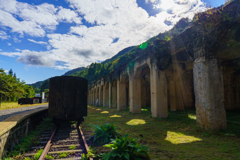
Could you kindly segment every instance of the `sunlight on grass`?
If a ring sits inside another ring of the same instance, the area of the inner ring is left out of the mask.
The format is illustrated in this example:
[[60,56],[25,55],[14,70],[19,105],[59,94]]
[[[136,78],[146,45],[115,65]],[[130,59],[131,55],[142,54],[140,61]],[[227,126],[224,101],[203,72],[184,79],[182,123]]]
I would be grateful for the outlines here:
[[202,139],[194,137],[195,136],[188,136],[184,134],[170,131],[167,131],[167,136],[165,140],[169,141],[173,144],[177,144],[188,143],[199,141],[202,141]]
[[104,111],[100,113],[103,113],[101,114],[110,113],[108,111]]
[[148,111],[148,109],[141,109],[141,111]]
[[131,125],[135,125],[146,124],[146,121],[141,119],[133,119],[129,121],[125,124]]
[[19,108],[31,106],[44,105],[49,103],[44,103],[30,104],[19,105],[18,102],[4,102],[2,103],[1,104],[0,110],[10,109],[15,108]]
[[191,119],[196,120],[196,115],[190,114],[188,114],[188,117]]
[[112,118],[113,117],[123,117],[119,115],[114,114],[116,115],[109,116]]
[[95,109],[98,110],[102,110],[100,109]]

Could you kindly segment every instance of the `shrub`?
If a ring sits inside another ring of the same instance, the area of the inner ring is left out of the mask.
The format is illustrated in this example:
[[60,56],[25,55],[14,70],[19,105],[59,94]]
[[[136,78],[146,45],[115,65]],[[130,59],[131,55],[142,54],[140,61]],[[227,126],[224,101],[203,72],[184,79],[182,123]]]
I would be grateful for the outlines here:
[[113,139],[117,138],[120,134],[116,132],[116,128],[113,124],[107,123],[108,124],[103,124],[102,126],[102,124],[98,126],[96,124],[96,128],[93,141],[100,144],[106,144],[110,142],[112,138]]
[[149,149],[145,146],[141,145],[136,142],[137,138],[133,139],[132,138],[129,142],[128,139],[128,135],[130,134],[127,134],[121,138],[117,138],[110,143],[112,144],[108,144],[104,146],[107,147],[109,147],[113,149],[112,151],[106,154],[100,154],[103,156],[102,159],[103,160],[148,160],[150,159],[148,154],[147,152]]

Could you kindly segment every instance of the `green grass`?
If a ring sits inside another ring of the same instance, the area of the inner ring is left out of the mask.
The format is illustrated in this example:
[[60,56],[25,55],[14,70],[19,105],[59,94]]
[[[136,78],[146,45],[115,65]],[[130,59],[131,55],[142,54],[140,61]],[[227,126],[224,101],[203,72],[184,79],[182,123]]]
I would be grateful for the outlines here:
[[77,147],[74,145],[73,145],[68,148],[72,150],[73,150]]
[[49,103],[43,103],[33,104],[29,104],[19,105],[18,102],[2,102],[0,108],[0,110],[3,110],[15,108],[19,108],[23,107],[34,106],[47,104]]
[[50,155],[46,155],[45,158],[48,159],[54,159],[54,157]]
[[59,153],[58,159],[59,158],[63,158],[67,157],[68,153]]
[[[129,132],[131,138],[138,138],[138,142],[143,145],[146,145],[150,149],[149,154],[152,159],[211,159],[240,159],[240,125],[228,122],[228,129],[221,131],[212,131],[199,128],[196,122],[196,115],[195,110],[189,109],[190,110],[171,112],[170,110],[168,119],[154,118],[151,117],[151,108],[143,108],[142,113],[138,114],[129,113],[127,110],[123,111],[119,111],[115,108],[110,109],[101,107],[88,106],[88,115],[85,119],[85,121],[82,125],[83,130],[90,130],[94,131],[94,125],[113,123],[117,126],[117,131],[124,135]],[[229,121],[240,122],[239,112],[227,112],[227,117]],[[103,148],[93,148],[97,153],[107,149],[102,147]]]
[[34,160],[38,160],[40,157],[43,151],[43,149],[39,149],[41,150],[38,150],[36,154],[34,156]]

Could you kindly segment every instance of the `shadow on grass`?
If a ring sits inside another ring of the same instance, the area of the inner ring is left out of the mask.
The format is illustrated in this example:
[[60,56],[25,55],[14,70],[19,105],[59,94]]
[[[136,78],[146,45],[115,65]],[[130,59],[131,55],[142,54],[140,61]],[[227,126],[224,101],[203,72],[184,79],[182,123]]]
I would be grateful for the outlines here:
[[[129,113],[128,109],[122,111],[118,111],[114,108],[96,107],[92,106],[93,109],[89,110],[89,114],[86,120],[87,123],[90,123],[95,125],[107,123],[112,123],[116,124],[118,131],[122,134],[130,133],[131,138],[137,137],[139,142],[140,143],[149,147],[150,151],[149,153],[152,159],[157,159],[160,157],[163,159],[228,159],[240,157],[239,148],[240,150],[240,139],[235,135],[239,135],[240,126],[235,124],[228,122],[228,129],[223,131],[212,131],[199,128],[196,122],[196,116],[195,109],[187,109],[184,111],[169,111],[169,116],[165,119],[151,117],[151,109],[148,107],[142,108],[142,114],[137,114]],[[228,120],[237,121],[239,122],[240,114],[236,112],[227,112]],[[102,114],[103,111],[108,111],[108,114]]]

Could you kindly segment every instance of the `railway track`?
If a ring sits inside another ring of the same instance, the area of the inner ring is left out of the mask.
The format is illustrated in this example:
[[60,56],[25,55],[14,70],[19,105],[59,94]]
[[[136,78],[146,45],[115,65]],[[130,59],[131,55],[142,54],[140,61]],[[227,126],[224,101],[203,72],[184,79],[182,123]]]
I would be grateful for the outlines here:
[[[40,160],[50,159],[67,160],[80,160],[82,156],[83,153],[86,154],[89,152],[89,149],[82,131],[81,127],[77,127],[77,124],[64,123],[57,127],[51,131],[52,132],[48,131],[43,134],[40,139],[41,141],[41,145],[35,146],[31,148],[37,150],[43,149],[42,153],[39,159]],[[37,154],[36,153],[35,151],[35,153],[31,153],[23,155],[26,157],[32,157]],[[94,160],[91,157],[90,160]],[[89,136],[91,135],[86,135]]]

